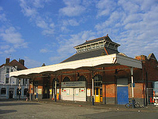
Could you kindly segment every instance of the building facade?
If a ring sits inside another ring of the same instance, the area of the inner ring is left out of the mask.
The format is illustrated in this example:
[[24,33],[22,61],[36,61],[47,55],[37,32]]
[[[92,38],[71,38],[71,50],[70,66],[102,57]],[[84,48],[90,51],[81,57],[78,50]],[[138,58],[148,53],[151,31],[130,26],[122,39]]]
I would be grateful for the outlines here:
[[29,79],[22,79],[11,77],[10,76],[10,72],[18,71],[20,70],[27,69],[24,65],[24,61],[23,59],[19,59],[19,63],[17,60],[12,60],[10,63],[10,58],[7,58],[6,61],[6,63],[1,65],[0,68],[0,99],[25,99],[26,97],[26,92],[28,91],[29,85]]
[[[130,100],[134,99],[142,104],[147,104],[150,97],[148,96],[153,96],[153,85],[158,79],[158,63],[153,53],[147,57],[142,55],[140,56],[136,56],[135,59],[128,57],[124,54],[118,51],[119,44],[112,41],[107,34],[106,36],[87,41],[84,43],[74,47],[76,49],[76,53],[62,62],[58,64],[50,66],[45,66],[34,69],[31,69],[26,72],[13,72],[12,76],[26,77],[30,78],[30,85],[29,89],[33,99],[45,99],[43,98],[59,100],[80,101],[100,102],[104,104],[126,104]],[[147,90],[151,87],[151,91]]]

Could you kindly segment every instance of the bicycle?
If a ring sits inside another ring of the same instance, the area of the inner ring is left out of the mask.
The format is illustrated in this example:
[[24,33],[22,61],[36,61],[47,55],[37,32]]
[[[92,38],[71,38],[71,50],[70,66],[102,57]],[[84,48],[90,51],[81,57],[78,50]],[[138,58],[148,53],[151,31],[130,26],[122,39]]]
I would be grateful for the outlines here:
[[[125,104],[125,107],[128,108],[132,108],[132,101],[129,101],[129,103]],[[139,102],[135,102],[134,100],[134,108],[140,108],[140,106]]]

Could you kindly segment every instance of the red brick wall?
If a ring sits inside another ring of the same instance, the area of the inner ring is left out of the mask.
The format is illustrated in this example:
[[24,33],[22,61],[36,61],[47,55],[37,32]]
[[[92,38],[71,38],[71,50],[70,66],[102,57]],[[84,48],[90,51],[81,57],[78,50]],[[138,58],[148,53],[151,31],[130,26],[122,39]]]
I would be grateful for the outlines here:
[[106,87],[106,97],[116,97],[116,84],[107,84]]
[[[134,92],[134,97],[137,98],[145,98],[144,85],[144,83],[135,83]],[[128,90],[129,98],[132,98],[132,88],[130,87],[130,83],[128,86]]]

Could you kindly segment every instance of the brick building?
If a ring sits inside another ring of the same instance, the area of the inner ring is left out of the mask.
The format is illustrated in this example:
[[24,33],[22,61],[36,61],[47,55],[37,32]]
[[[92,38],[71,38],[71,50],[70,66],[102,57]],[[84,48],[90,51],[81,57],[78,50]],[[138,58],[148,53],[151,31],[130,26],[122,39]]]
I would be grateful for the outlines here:
[[130,99],[134,98],[141,103],[145,105],[148,101],[148,97],[153,93],[147,93],[147,88],[152,87],[153,82],[158,81],[158,63],[153,53],[148,56],[150,57],[142,56],[138,56],[137,55],[135,59],[128,57],[123,53],[119,53],[118,48],[120,45],[114,42],[110,39],[108,35],[103,37],[87,41],[84,43],[74,47],[76,49],[76,53],[72,56],[62,62],[58,64],[25,70],[25,71],[14,72],[10,75],[12,76],[30,78],[30,94],[32,94],[32,98],[45,99],[43,98],[53,99],[57,99],[75,101],[89,101],[100,102],[104,104],[126,104]]

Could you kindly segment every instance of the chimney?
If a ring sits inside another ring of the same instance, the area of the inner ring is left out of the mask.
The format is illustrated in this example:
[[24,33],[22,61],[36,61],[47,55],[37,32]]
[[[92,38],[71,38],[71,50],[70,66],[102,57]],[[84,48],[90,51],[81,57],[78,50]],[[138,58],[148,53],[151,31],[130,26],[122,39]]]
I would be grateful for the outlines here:
[[23,59],[19,59],[19,63],[21,63],[24,67],[24,60]]
[[10,58],[6,58],[6,63],[7,65],[10,61]]
[[46,66],[44,62],[42,66]]

